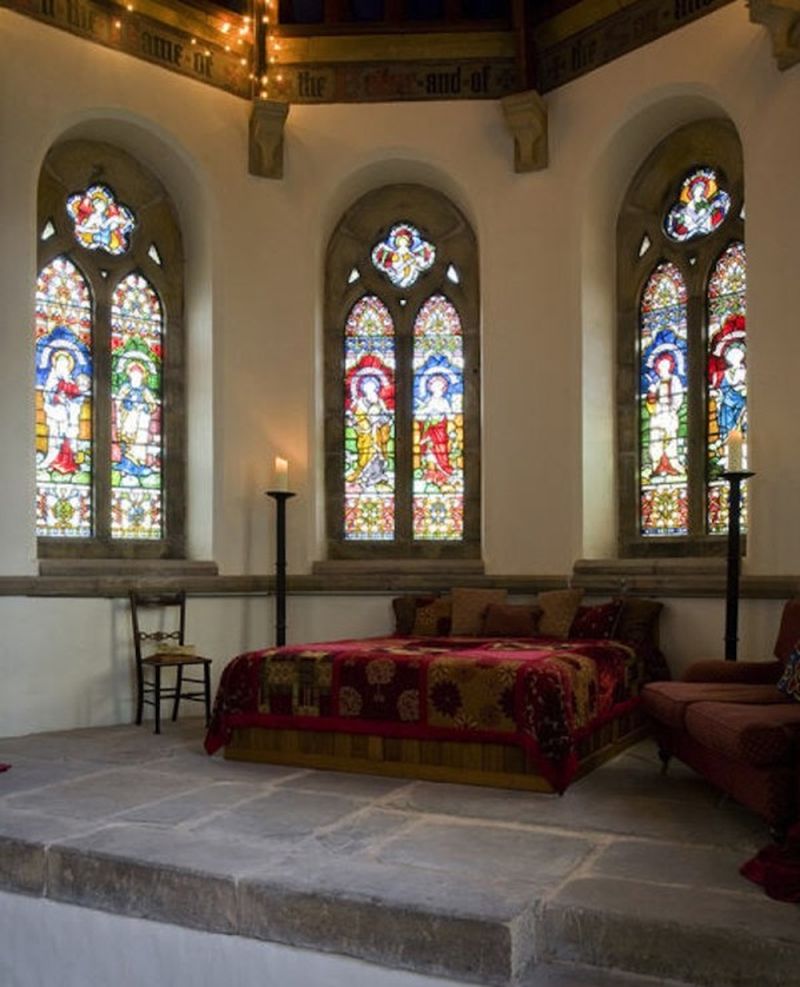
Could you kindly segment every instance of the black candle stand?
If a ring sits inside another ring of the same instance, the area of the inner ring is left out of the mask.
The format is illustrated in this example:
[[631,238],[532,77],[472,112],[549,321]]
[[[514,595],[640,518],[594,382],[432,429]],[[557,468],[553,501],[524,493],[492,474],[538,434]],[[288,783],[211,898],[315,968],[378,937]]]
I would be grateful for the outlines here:
[[727,569],[725,638],[725,661],[737,661],[738,629],[738,615],[741,545],[740,537],[741,527],[741,483],[756,474],[750,471],[727,471],[722,474],[729,484],[728,511],[728,546]]
[[275,569],[276,573],[275,586],[275,646],[283,646],[286,642],[286,502],[296,495],[292,492],[277,490],[267,490],[266,495],[274,499],[276,503],[276,556]]

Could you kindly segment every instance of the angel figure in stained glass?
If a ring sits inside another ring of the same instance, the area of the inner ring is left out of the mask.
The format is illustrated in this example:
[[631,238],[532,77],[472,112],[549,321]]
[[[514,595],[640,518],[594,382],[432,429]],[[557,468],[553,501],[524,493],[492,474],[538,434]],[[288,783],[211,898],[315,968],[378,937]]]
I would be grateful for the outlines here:
[[378,244],[372,251],[372,259],[374,266],[385,274],[396,287],[405,288],[414,284],[419,276],[430,268],[435,258],[435,249],[432,244],[424,240],[418,230],[409,224],[402,224],[392,228],[386,240]]
[[683,182],[678,200],[669,210],[665,223],[666,232],[673,240],[684,241],[706,235],[717,229],[727,216],[731,202],[729,194],[719,186],[716,174],[711,168],[701,168],[689,175]]
[[357,483],[364,489],[379,487],[386,478],[389,464],[389,450],[392,433],[392,415],[386,399],[391,387],[388,377],[377,358],[364,357],[350,376],[347,415],[355,433],[356,441],[356,463],[347,477],[348,483]]
[[671,333],[659,333],[646,360],[647,376],[649,382],[645,397],[645,406],[649,419],[649,449],[652,476],[678,476],[685,471],[679,459],[678,443],[680,427],[680,414],[685,395],[685,389],[682,377],[683,354],[677,344],[669,338]]
[[91,378],[83,369],[76,356],[74,344],[72,348],[43,347],[42,351],[47,367],[42,386],[43,407],[47,434],[47,451],[37,465],[40,471],[53,470],[65,476],[78,473],[79,466],[76,457],[82,408],[91,391]]
[[81,192],[70,196],[67,201],[66,208],[74,223],[74,234],[77,241],[85,248],[91,250],[101,249],[112,255],[120,255],[128,249],[128,236],[135,227],[134,215],[128,207],[117,201],[111,189],[103,185],[94,185]]
[[709,362],[709,382],[717,400],[717,415],[720,445],[724,447],[732,429],[743,429],[746,409],[746,366],[745,317],[740,314],[728,316],[720,330],[711,338]]

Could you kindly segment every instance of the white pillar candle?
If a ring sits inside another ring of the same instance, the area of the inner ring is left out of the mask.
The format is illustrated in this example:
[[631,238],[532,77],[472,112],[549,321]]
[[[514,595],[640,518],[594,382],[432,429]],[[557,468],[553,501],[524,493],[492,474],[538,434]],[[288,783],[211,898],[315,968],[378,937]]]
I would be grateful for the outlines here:
[[733,429],[729,434],[727,444],[727,468],[728,472],[741,472],[743,468],[743,435],[740,429]]
[[274,467],[271,485],[270,489],[277,491],[288,491],[288,460],[276,455],[274,462]]

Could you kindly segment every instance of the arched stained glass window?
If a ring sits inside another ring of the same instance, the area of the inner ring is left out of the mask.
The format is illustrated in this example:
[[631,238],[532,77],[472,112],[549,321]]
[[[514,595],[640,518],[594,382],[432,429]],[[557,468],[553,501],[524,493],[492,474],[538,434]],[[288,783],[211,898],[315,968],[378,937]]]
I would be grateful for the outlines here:
[[434,295],[422,305],[414,325],[413,380],[413,534],[416,539],[459,540],[463,534],[464,494],[463,344],[460,319],[456,308],[442,295]]
[[93,369],[92,336],[92,299],[87,281],[74,264],[60,255],[42,269],[37,280],[35,337],[36,393],[36,495],[37,536],[86,537],[92,533],[92,391]]
[[[719,477],[728,466],[728,445],[733,431],[742,433],[743,464],[746,468],[747,456],[746,434],[747,425],[746,324],[746,272],[744,243],[733,243],[725,250],[717,262],[709,281],[707,299],[708,341],[707,368],[707,405],[708,415],[707,438],[708,468],[708,530],[712,533],[723,533],[727,530],[728,514],[728,484]],[[746,499],[742,513],[742,525],[746,526]]]
[[686,125],[659,144],[641,166],[626,192],[617,227],[617,293],[619,302],[618,435],[620,510],[620,555],[649,556],[723,554],[727,547],[727,484],[721,477],[728,464],[728,444],[732,431],[746,432],[744,195],[741,147],[736,131],[729,122],[715,118]]
[[387,540],[394,538],[395,522],[395,347],[393,321],[386,306],[374,294],[362,298],[354,305],[347,319],[345,331],[344,392],[345,426],[345,496],[344,531],[346,539]]
[[389,186],[365,195],[345,214],[329,242],[326,270],[326,477],[329,558],[476,558],[480,555],[479,396],[479,362],[477,254],[474,236],[464,216],[441,194],[421,186]]
[[106,144],[68,140],[50,150],[40,174],[39,197],[39,243],[40,270],[36,299],[36,389],[37,529],[40,556],[137,557],[181,557],[184,553],[182,323],[182,256],[180,236],[168,196],[158,180],[125,153]]
[[687,294],[685,282],[678,268],[672,263],[661,263],[648,279],[641,303],[640,327],[641,423],[640,441],[641,497],[641,530],[643,535],[681,535],[687,532],[687,492],[688,470],[687,443]]
[[162,536],[162,374],[161,370],[163,349],[161,305],[153,288],[141,274],[129,274],[118,284],[112,295],[111,336],[112,445],[111,450],[111,534],[113,538],[142,538],[157,539]]

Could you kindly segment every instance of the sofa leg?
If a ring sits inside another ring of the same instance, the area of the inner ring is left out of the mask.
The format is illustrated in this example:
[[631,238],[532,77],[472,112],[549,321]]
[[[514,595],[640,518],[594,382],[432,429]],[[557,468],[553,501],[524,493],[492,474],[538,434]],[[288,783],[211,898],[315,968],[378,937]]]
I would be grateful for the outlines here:
[[666,775],[668,768],[669,762],[671,758],[672,754],[663,747],[659,747],[658,752],[659,759],[661,760],[661,773]]

